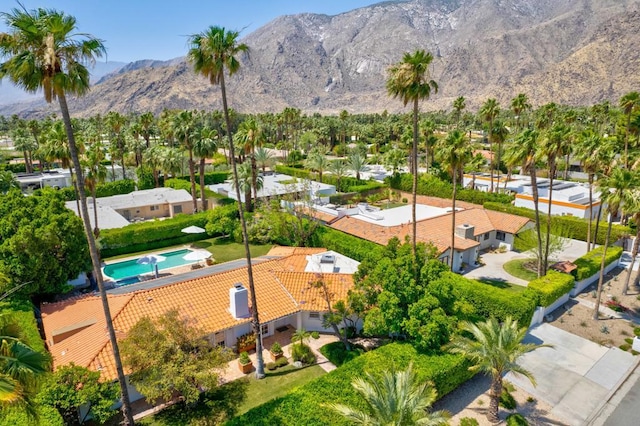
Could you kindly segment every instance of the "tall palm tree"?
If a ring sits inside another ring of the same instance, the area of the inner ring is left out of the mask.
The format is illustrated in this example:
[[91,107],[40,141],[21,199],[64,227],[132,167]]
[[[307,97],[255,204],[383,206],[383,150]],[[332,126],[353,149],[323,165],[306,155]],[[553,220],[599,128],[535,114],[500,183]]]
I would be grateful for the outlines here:
[[200,128],[193,145],[193,149],[194,155],[200,158],[199,163],[199,176],[200,190],[202,202],[202,208],[205,212],[208,208],[208,202],[205,195],[205,160],[214,156],[218,148],[218,134],[216,129],[210,128],[205,126]]
[[625,94],[620,100],[620,106],[626,118],[625,136],[624,155],[624,163],[626,168],[629,168],[629,159],[628,152],[629,142],[629,138],[631,126],[631,117],[633,113],[640,109],[640,93],[635,91]]
[[98,142],[91,145],[91,147],[85,152],[84,166],[86,167],[87,173],[85,177],[85,185],[91,192],[94,211],[94,235],[97,239],[100,233],[99,228],[97,206],[97,188],[98,184],[103,183],[106,178],[107,172],[106,166],[101,162],[105,159],[104,148],[100,142]]
[[255,157],[255,148],[263,143],[263,135],[262,130],[257,120],[253,117],[250,117],[241,123],[237,132],[236,133],[236,137],[240,142],[245,155],[248,156],[251,166],[251,184],[253,191],[253,195],[257,202],[257,193],[258,189],[257,181],[258,177],[257,164]]
[[349,169],[347,164],[343,159],[339,159],[333,161],[329,163],[328,170],[330,173],[336,177],[336,191],[340,192],[341,188],[341,181],[343,177],[345,177]]
[[520,93],[511,100],[511,108],[513,112],[516,122],[516,131],[520,131],[524,113],[531,110],[532,106],[529,102],[527,94]]
[[439,146],[437,155],[440,161],[448,167],[451,173],[453,186],[452,197],[452,216],[451,235],[450,258],[450,267],[453,272],[454,267],[455,237],[456,200],[458,176],[460,175],[466,162],[470,160],[473,155],[473,149],[467,142],[464,132],[457,129],[448,134],[447,136]]
[[365,373],[365,377],[358,377],[353,380],[352,385],[365,401],[367,409],[364,411],[340,404],[328,404],[328,407],[336,411],[355,424],[369,425],[373,426],[448,425],[447,421],[450,416],[447,412],[439,411],[432,413],[428,411],[437,398],[437,392],[429,382],[420,382],[411,363],[405,371],[384,371],[381,379],[368,372]]
[[493,175],[494,165],[493,145],[494,139],[494,122],[500,111],[499,103],[494,98],[490,98],[480,107],[479,113],[484,121],[488,122],[488,137],[491,155],[490,166],[490,192],[494,191]]
[[188,162],[193,208],[193,212],[197,212],[198,208],[197,200],[195,174],[194,149],[194,142],[196,138],[197,128],[196,118],[192,111],[184,110],[174,115],[172,120],[173,126],[173,133],[184,149],[186,149],[189,156]]
[[[515,138],[507,153],[507,162],[510,166],[521,165],[523,170],[529,172],[531,183],[535,217],[535,224],[538,246],[538,252],[542,254],[542,240],[539,207],[539,197],[536,172],[536,163],[538,155],[538,132],[527,128]],[[542,262],[540,255],[538,259],[537,269],[538,277],[543,275]]]
[[423,50],[418,50],[412,54],[408,52],[404,54],[402,61],[390,67],[386,87],[389,94],[395,98],[400,98],[405,106],[411,101],[413,105],[413,141],[411,155],[413,180],[412,193],[413,197],[412,204],[412,246],[414,258],[416,256],[417,238],[416,207],[418,176],[418,156],[417,149],[419,138],[418,125],[419,101],[428,99],[432,92],[437,93],[438,85],[430,76],[429,68],[433,58],[432,54]]
[[639,249],[640,245],[640,192],[637,188],[626,193],[627,196],[624,201],[625,208],[625,212],[630,215],[636,226],[636,234],[631,252],[631,263],[627,272],[621,294],[626,295],[629,287],[630,279]]
[[[113,166],[115,162],[115,157],[119,157],[122,169],[122,178],[126,180],[126,167],[124,158],[126,149],[125,136],[124,130],[127,123],[127,117],[115,111],[111,111],[106,115],[105,120],[106,124],[109,130],[110,144],[110,151],[112,155],[111,161]],[[113,178],[115,181],[115,174]]]
[[455,112],[456,120],[456,124],[459,128],[462,111],[466,108],[466,101],[464,97],[462,96],[458,96],[453,102],[453,108]]
[[599,310],[604,280],[604,273],[606,264],[606,252],[609,246],[613,220],[619,213],[624,201],[631,197],[630,192],[636,190],[640,183],[640,177],[638,172],[629,170],[624,168],[617,167],[612,169],[609,175],[603,177],[598,180],[598,187],[600,188],[602,205],[606,205],[606,210],[608,214],[608,224],[601,263],[593,320],[599,320]]
[[10,33],[0,34],[0,57],[9,58],[0,65],[0,78],[7,76],[13,82],[30,92],[35,92],[42,88],[47,103],[58,100],[68,139],[70,154],[75,168],[83,223],[89,246],[92,261],[94,277],[97,281],[120,386],[124,419],[130,425],[134,424],[130,406],[128,390],[101,272],[101,264],[88,215],[83,172],[75,140],[66,97],[67,92],[79,96],[89,91],[89,73],[85,64],[92,63],[106,51],[102,41],[90,35],[77,32],[76,18],[55,10],[42,8],[29,11],[21,6],[1,15]]
[[275,158],[271,151],[263,147],[258,147],[255,151],[255,159],[258,166],[262,171],[263,175],[266,171],[266,168],[272,166],[275,162]]
[[348,169],[354,172],[357,181],[360,181],[360,177],[361,177],[360,173],[364,171],[367,164],[367,158],[358,151],[356,150],[350,154],[347,158],[347,165]]
[[27,410],[32,416],[35,412],[33,401],[38,382],[38,378],[48,371],[50,366],[50,359],[44,354],[37,351],[25,344],[18,325],[12,321],[8,315],[0,315],[0,407],[6,408],[11,407],[20,407]]
[[230,159],[232,167],[235,185],[247,264],[248,280],[252,305],[252,320],[253,330],[256,337],[256,371],[255,376],[259,379],[264,378],[264,362],[262,352],[262,343],[260,335],[260,326],[249,244],[247,228],[241,201],[237,166],[235,159],[231,122],[227,100],[225,81],[225,69],[231,76],[240,69],[240,63],[235,56],[250,50],[246,44],[238,43],[239,32],[233,31],[227,31],[224,27],[212,26],[201,33],[192,35],[189,40],[190,46],[188,57],[196,72],[208,78],[212,85],[220,85],[223,108],[229,145]]
[[493,423],[498,423],[499,401],[503,385],[503,376],[509,371],[526,377],[535,385],[533,374],[518,364],[518,357],[541,347],[550,347],[550,345],[543,345],[530,343],[526,344],[521,343],[527,332],[527,327],[519,328],[518,323],[508,316],[502,324],[495,318],[476,324],[469,322],[462,323],[462,330],[472,336],[471,338],[461,334],[456,335],[448,346],[449,352],[461,354],[471,359],[473,364],[470,368],[471,371],[481,371],[490,375],[492,380],[490,391],[490,403],[487,418]]
[[321,152],[314,150],[309,154],[305,163],[305,167],[306,167],[317,172],[319,181],[322,182],[323,172],[329,168],[330,163],[326,156]]

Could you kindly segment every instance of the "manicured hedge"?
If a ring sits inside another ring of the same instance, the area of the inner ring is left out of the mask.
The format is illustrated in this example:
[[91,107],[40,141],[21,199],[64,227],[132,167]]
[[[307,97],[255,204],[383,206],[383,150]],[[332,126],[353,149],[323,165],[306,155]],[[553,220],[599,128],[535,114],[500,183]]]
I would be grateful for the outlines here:
[[278,173],[300,178],[309,179],[311,178],[311,172],[305,169],[301,169],[299,168],[281,165],[276,165],[274,170]]
[[[210,185],[222,183],[229,178],[230,172],[226,171],[214,171],[216,172],[204,173],[204,181],[205,185]],[[185,175],[187,176],[183,176],[176,178],[178,179],[190,182],[190,175]],[[197,172],[195,176],[196,180],[196,185],[199,186],[199,175]]]
[[352,347],[350,351],[346,350],[344,345],[342,341],[337,341],[325,345],[320,348],[319,352],[323,355],[332,363],[338,367],[354,359],[363,354],[364,350],[359,347]]
[[[571,273],[575,276],[576,281],[581,281],[590,277],[599,272],[601,264],[604,247],[600,246],[590,251],[590,252],[574,261],[578,268]],[[619,259],[623,251],[622,247],[614,246],[610,246],[607,250],[605,262],[606,266]]]
[[[435,176],[427,174],[419,175],[417,193],[423,195],[449,199],[452,197],[453,187],[451,183],[442,180]],[[476,204],[482,204],[489,201],[507,204],[514,200],[512,196],[505,194],[484,192],[480,191],[462,188],[458,188],[457,195],[457,200],[465,201]],[[387,179],[391,188],[411,193],[413,185],[412,175],[408,174],[398,174]]]
[[[556,226],[562,229],[567,229],[568,233],[567,237],[583,241],[587,241],[588,220],[569,216],[552,216],[551,224],[552,228]],[[493,202],[485,202],[483,205],[485,209],[494,210],[526,217],[535,221],[535,211],[531,209]],[[611,241],[616,241],[620,238],[631,233],[630,227],[621,225],[612,225]],[[607,228],[607,221],[601,220],[598,231],[597,240],[597,244],[604,244]],[[546,222],[546,214],[540,212],[540,219]],[[595,233],[596,220],[592,221],[592,233]]]
[[327,408],[323,404],[337,402],[363,409],[364,403],[351,384],[354,378],[362,377],[365,371],[380,376],[383,371],[393,368],[400,370],[405,369],[411,361],[419,379],[431,381],[437,390],[439,397],[444,396],[472,377],[473,373],[468,370],[469,363],[463,356],[447,354],[427,355],[418,353],[414,347],[406,343],[393,343],[360,356],[324,376],[314,380],[286,395],[268,402],[249,411],[243,415],[229,421],[226,425],[305,425],[309,426],[324,425],[348,425],[352,423],[334,411]]
[[528,289],[520,293],[516,293],[466,278],[457,274],[450,272],[446,272],[439,279],[453,280],[453,284],[460,292],[463,299],[471,304],[475,309],[475,315],[477,319],[482,320],[493,317],[503,320],[510,316],[517,321],[522,326],[529,326],[533,313],[538,303],[539,297],[535,291]]
[[383,251],[383,247],[377,244],[339,231],[326,226],[318,226],[312,238],[314,247],[320,247],[335,251],[360,262],[367,257]]
[[44,354],[49,354],[46,350],[44,342],[41,337],[39,332],[34,314],[34,307],[30,301],[21,299],[6,299],[0,303],[0,315],[6,316],[10,318],[13,323],[14,321],[21,331],[25,343],[35,350]]
[[200,212],[192,215],[180,214],[172,218],[131,224],[122,228],[118,228],[102,230],[100,239],[102,256],[106,257],[165,247],[200,240],[208,237],[206,233],[200,234],[185,234],[180,231],[184,228],[193,225],[204,228],[207,222],[207,212]]
[[[328,184],[336,186],[337,191],[342,192],[350,192],[362,194],[366,196],[368,192],[371,192],[387,186],[383,183],[371,180],[358,180],[353,177],[342,177],[340,180],[340,185],[338,188],[338,180],[334,175],[328,174],[323,174],[322,182]],[[276,165],[275,172],[304,179],[311,179],[314,177],[311,171],[294,167],[290,167],[281,165]]]
[[547,307],[554,303],[558,299],[565,294],[569,293],[573,287],[575,282],[575,278],[572,275],[552,270],[549,270],[546,275],[529,282],[528,287],[538,293],[540,297],[540,302],[541,306]]
[[[128,179],[106,182],[97,185],[96,192],[96,196],[97,198],[130,193],[136,190],[135,181]],[[64,187],[66,188],[61,188],[59,192],[61,193],[66,201],[71,201],[76,200],[76,192],[74,187]],[[91,192],[87,190],[86,192],[87,196],[91,196]]]

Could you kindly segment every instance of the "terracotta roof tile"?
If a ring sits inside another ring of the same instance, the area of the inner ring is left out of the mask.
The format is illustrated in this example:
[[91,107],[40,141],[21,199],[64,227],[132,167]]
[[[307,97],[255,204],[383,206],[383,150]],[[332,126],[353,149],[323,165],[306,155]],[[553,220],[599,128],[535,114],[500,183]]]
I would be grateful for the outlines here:
[[312,287],[311,283],[317,282],[320,279],[324,280],[328,287],[332,303],[339,300],[345,300],[349,291],[353,286],[353,276],[349,274],[324,274],[297,272],[277,272],[276,274],[281,282],[296,300],[302,310],[323,311],[327,311],[327,306],[322,289]]

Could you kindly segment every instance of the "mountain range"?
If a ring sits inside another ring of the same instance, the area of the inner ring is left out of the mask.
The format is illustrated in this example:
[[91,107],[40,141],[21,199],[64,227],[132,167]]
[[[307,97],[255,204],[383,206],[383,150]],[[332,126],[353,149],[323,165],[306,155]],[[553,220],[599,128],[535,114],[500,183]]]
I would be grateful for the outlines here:
[[[489,97],[496,98],[505,108],[517,93],[527,93],[534,107],[549,102],[573,105],[589,105],[607,100],[616,103],[623,94],[640,88],[640,0],[410,0],[382,2],[337,15],[301,14],[279,17],[243,38],[251,51],[241,57],[241,70],[228,81],[229,104],[240,113],[278,112],[289,106],[310,113],[334,114],[344,110],[353,113],[391,112],[408,111],[399,100],[390,98],[384,89],[388,66],[401,60],[404,53],[424,48],[434,54],[431,76],[439,85],[439,91],[421,105],[422,110],[449,109],[455,97],[465,96],[469,110],[473,110]],[[101,77],[86,96],[69,102],[75,116],[89,116],[114,110],[125,113],[150,111],[158,113],[165,109],[221,109],[219,88],[211,86],[206,78],[196,75],[183,57],[170,61],[140,61],[129,64]],[[39,101],[0,106],[0,115],[17,113],[26,117],[39,116],[58,110]]]

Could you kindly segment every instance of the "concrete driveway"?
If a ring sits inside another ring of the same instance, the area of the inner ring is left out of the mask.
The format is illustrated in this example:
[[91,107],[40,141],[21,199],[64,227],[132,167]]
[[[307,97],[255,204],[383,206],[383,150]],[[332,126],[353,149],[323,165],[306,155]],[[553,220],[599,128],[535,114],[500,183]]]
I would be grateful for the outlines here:
[[551,414],[566,421],[567,425],[582,425],[601,404],[626,376],[634,364],[635,359],[632,355],[617,348],[608,348],[569,333],[548,324],[544,323],[529,330],[524,342],[552,344],[554,348],[542,348],[524,355],[520,360],[520,364],[532,373],[537,382],[536,388],[524,377],[509,373],[505,378],[535,397],[548,403],[552,407]]

